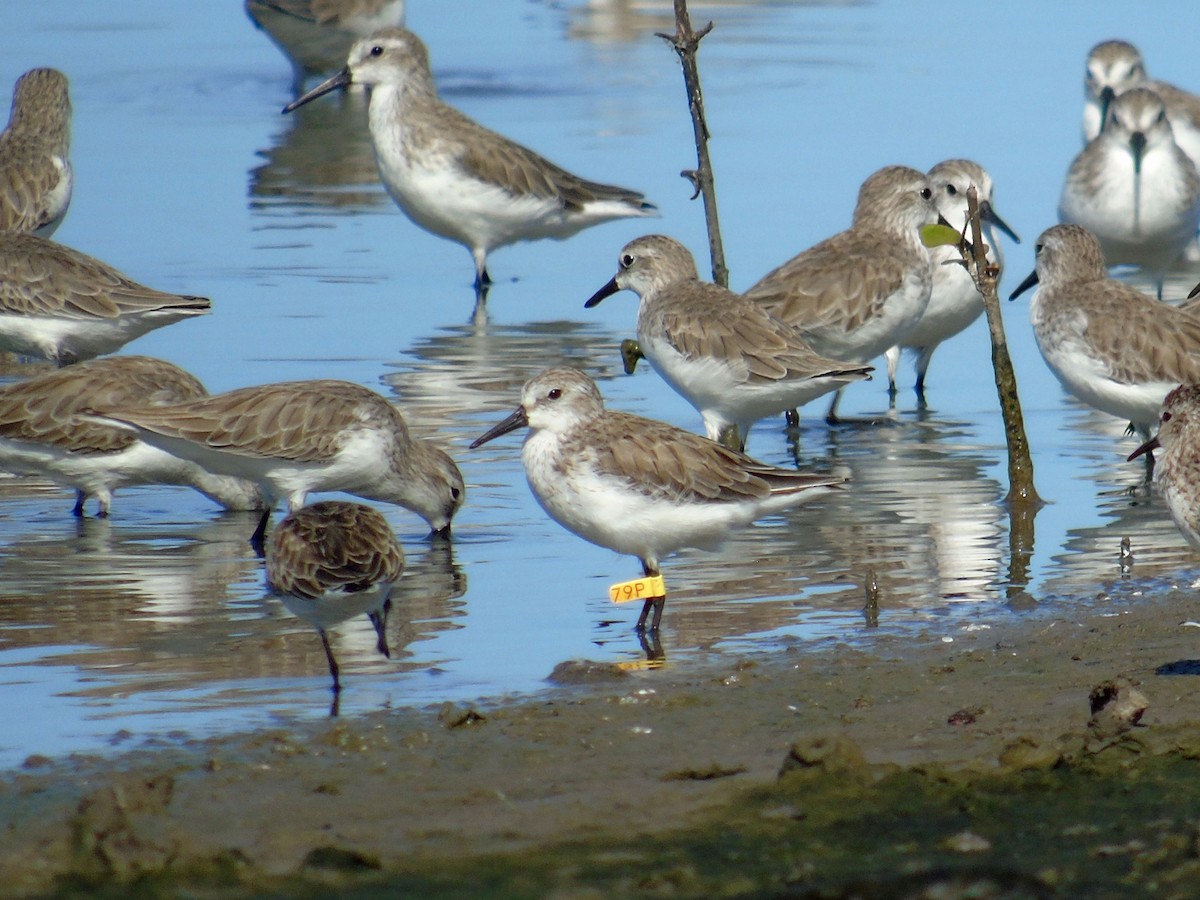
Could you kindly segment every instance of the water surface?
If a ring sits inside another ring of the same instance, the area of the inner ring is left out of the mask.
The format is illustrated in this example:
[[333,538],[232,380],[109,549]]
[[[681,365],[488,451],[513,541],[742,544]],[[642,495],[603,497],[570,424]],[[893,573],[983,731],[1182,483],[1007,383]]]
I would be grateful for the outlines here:
[[[582,302],[611,276],[620,246],[650,228],[677,236],[704,259],[704,215],[678,172],[695,162],[678,61],[654,32],[671,25],[654,4],[411,1],[409,23],[426,41],[446,99],[580,174],[643,189],[662,209],[661,221],[608,223],[565,242],[539,242],[496,251],[486,321],[474,316],[469,254],[410,225],[378,187],[360,97],[327,97],[285,117],[291,69],[236,5],[10,0],[0,40],[0,84],[39,64],[58,66],[72,79],[76,189],[71,211],[56,237],[154,286],[212,296],[213,315],[144,336],[127,350],[164,357],[194,372],[213,391],[288,378],[335,377],[363,383],[397,399],[418,432],[441,441],[462,465],[470,490],[450,548],[431,545],[414,514],[386,507],[410,560],[390,625],[393,660],[378,656],[365,618],[333,632],[345,684],[342,713],[538,690],[557,662],[578,657],[633,663],[645,656],[631,628],[638,610],[609,605],[606,585],[636,575],[637,563],[571,537],[542,514],[523,483],[517,435],[469,453],[467,443],[514,408],[522,381],[549,364],[572,363],[595,375],[611,405],[698,430],[698,416],[644,367],[625,377],[616,348],[633,330],[636,299],[628,293],[586,312]],[[752,2],[696,5],[695,20],[717,22],[700,59],[732,286],[743,289],[784,259],[847,225],[858,184],[878,166],[972,156],[994,175],[997,208],[1026,240],[1006,247],[1005,293],[1032,268],[1032,240],[1053,221],[1063,173],[1079,148],[1084,56],[1096,41],[1120,35],[1140,45],[1152,74],[1196,88],[1187,3],[1156,4],[1151,14],[1119,1],[1048,9],[1024,1],[1006,5]],[[263,592],[261,566],[245,542],[254,518],[218,512],[201,496],[179,488],[120,491],[111,520],[72,519],[68,492],[20,478],[0,482],[0,707],[11,724],[0,737],[0,766],[28,756],[135,744],[177,732],[198,734],[326,713],[329,684],[317,635]],[[1010,574],[1003,437],[982,322],[938,351],[929,373],[929,409],[917,410],[907,366],[892,410],[881,378],[848,391],[841,412],[883,422],[831,431],[808,409],[796,450],[775,421],[756,427],[748,450],[769,463],[846,467],[852,491],[744,530],[719,553],[686,552],[666,565],[671,592],[661,637],[668,665],[686,665],[716,653],[796,642],[871,639],[862,609],[869,572],[880,580],[878,628],[927,640],[1012,614]],[[1119,423],[1067,400],[1037,354],[1024,298],[1004,309],[1043,497],[1024,597],[1060,613],[1123,577],[1151,588],[1194,577],[1196,563],[1156,500],[1136,490],[1143,470],[1122,460],[1135,445]],[[1128,535],[1137,558],[1131,575],[1117,572],[1118,543]],[[1184,272],[1167,287],[1179,297],[1200,275]],[[37,369],[20,363],[5,378]]]

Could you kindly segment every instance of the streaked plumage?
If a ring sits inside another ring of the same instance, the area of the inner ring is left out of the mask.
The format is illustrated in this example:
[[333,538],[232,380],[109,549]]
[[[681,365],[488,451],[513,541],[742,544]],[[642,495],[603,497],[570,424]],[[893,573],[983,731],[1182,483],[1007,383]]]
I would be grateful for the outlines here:
[[[471,444],[472,449],[527,424],[530,430],[523,445],[522,460],[531,490],[546,513],[567,530],[597,545],[639,557],[646,575],[657,575],[661,558],[684,547],[715,548],[732,528],[815,497],[845,482],[840,476],[814,474],[768,466],[710,440],[657,421],[605,409],[595,382],[577,369],[558,367],[543,371],[524,386],[520,408]],[[652,608],[655,612],[649,630],[657,631],[664,600],[646,601],[637,625],[641,631]]]
[[1037,342],[1044,359],[1066,390],[1085,404],[1129,422],[1145,436],[1154,425],[1166,394],[1179,384],[1200,381],[1200,317],[1158,301],[1108,276],[1099,242],[1088,230],[1076,225],[1056,225],[1041,233],[1036,244],[1036,269],[1012,294],[1010,300],[1035,284],[1040,285],[1031,303],[1031,318]]
[[56,230],[68,211],[73,185],[73,173],[69,158],[71,130],[71,108],[67,78],[56,69],[38,68],[26,72],[15,83],[9,124],[0,137],[0,230],[34,233],[47,238]]
[[1108,265],[1129,264],[1144,267],[1157,283],[1160,296],[1166,272],[1195,238],[1200,221],[1200,176],[1194,163],[1177,144],[1161,97],[1148,88],[1134,88],[1119,95],[1108,105],[1105,129],[1074,159],[1068,171],[1059,204],[1059,221],[1084,226],[1099,239]]
[[413,33],[401,28],[385,28],[354,44],[345,69],[284,108],[286,113],[345,84],[365,84],[370,92],[369,123],[381,180],[394,200],[411,220],[431,233],[459,242],[472,251],[478,288],[490,283],[486,263],[489,251],[519,241],[546,238],[564,239],[589,226],[621,217],[657,215],[655,207],[634,190],[587,181],[559,167],[534,152],[482,126],[438,98],[425,46]]
[[1200,551],[1200,383],[1181,384],[1169,393],[1163,402],[1158,433],[1130,455],[1129,461],[1152,451],[1159,451],[1154,463],[1154,480],[1176,526],[1191,546]]
[[795,408],[844,385],[867,377],[871,367],[826,360],[814,352],[797,329],[775,318],[762,306],[716,284],[700,281],[692,254],[673,238],[650,234],[628,243],[619,254],[617,274],[587,301],[589,308],[619,290],[630,289],[640,297],[637,327],[640,350],[664,379],[701,413],[709,439],[723,441],[730,426],[736,429],[730,445],[743,450],[750,427],[761,418]]
[[389,595],[404,569],[404,553],[386,519],[377,510],[359,503],[334,500],[319,502],[293,510],[274,529],[266,551],[266,579],[269,590],[278,596],[291,612],[314,626],[320,635],[336,694],[340,689],[339,670],[325,630],[360,614],[367,614],[376,631],[378,652],[390,658],[385,629]]
[[[772,314],[800,330],[818,355],[848,363],[866,364],[899,342],[917,325],[929,302],[932,283],[930,256],[920,239],[919,227],[937,222],[939,216],[932,186],[925,174],[907,167],[889,166],[869,176],[860,189],[850,228],[813,246],[767,274],[744,294],[747,298],[764,305]],[[829,417],[835,419],[836,396]]]
[[163,292],[138,284],[104,263],[61,244],[33,235],[0,231],[0,350],[47,358],[60,366],[116,351],[130,341],[154,329],[211,311],[208,298]]
[[[956,247],[940,246],[929,250],[932,267],[932,283],[929,303],[916,326],[906,334],[902,342],[886,351],[890,390],[895,391],[897,369],[902,349],[909,349],[915,352],[916,388],[917,395],[923,398],[926,374],[933,353],[942,342],[962,332],[983,313],[983,299],[970,275],[960,263],[961,255]],[[964,159],[951,159],[938,163],[928,173],[940,214],[950,225],[961,232],[967,221],[967,192],[972,185],[976,188],[983,234],[989,248],[988,259],[999,266],[1003,263],[997,232],[1003,232],[1019,244],[1019,238],[992,207],[993,185],[990,175],[977,163]]]
[[210,470],[244,478],[258,484],[269,505],[252,540],[261,543],[271,508],[283,499],[293,511],[304,505],[309,492],[341,491],[406,507],[421,516],[435,532],[448,532],[452,518],[464,499],[465,487],[458,468],[446,453],[424,440],[412,438],[401,413],[382,396],[360,385],[331,379],[277,383],[238,389],[204,399],[149,409],[115,409],[106,411],[107,417],[131,428],[145,441],[192,460]]
[[263,502],[258,490],[245,480],[210,473],[196,464],[144,443],[127,429],[91,421],[84,412],[116,407],[153,406],[205,397],[208,393],[194,376],[163,360],[138,356],[98,359],[0,387],[0,470],[42,476],[78,491],[75,515],[82,515],[85,499],[95,496],[101,517],[108,514],[115,489],[142,484],[177,484],[192,487],[229,509],[262,509]]

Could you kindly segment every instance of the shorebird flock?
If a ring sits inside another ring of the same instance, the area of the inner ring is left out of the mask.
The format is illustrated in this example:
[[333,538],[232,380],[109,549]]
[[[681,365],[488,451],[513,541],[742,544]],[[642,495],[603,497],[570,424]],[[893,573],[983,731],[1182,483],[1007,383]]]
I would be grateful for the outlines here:
[[[267,586],[319,630],[336,692],[341,681],[325,630],[353,615],[368,614],[387,653],[384,625],[390,589],[402,575],[404,555],[386,519],[359,501],[309,501],[310,494],[341,492],[414,511],[442,541],[467,496],[463,476],[445,449],[414,436],[394,403],[362,385],[327,379],[255,385],[210,396],[199,381],[166,360],[112,354],[143,333],[210,312],[210,299],[159,292],[50,237],[66,214],[75,185],[69,157],[71,114],[67,76],[52,69],[34,69],[17,79],[10,121],[0,145],[0,350],[51,361],[59,368],[0,387],[0,469],[55,481],[76,491],[75,516],[94,498],[98,516],[114,514],[117,488],[145,484],[190,485],[226,508],[260,512],[250,540],[264,557]],[[657,634],[667,594],[659,563],[680,548],[714,548],[736,527],[852,486],[842,474],[767,466],[744,452],[752,425],[834,394],[826,419],[835,427],[837,398],[885,357],[892,396],[903,351],[915,356],[916,392],[923,403],[933,351],[979,319],[983,300],[953,247],[926,247],[922,228],[939,222],[967,229],[967,193],[975,188],[989,258],[1001,266],[1003,240],[1020,240],[995,208],[993,179],[975,160],[949,158],[926,169],[893,164],[867,175],[848,210],[849,227],[780,263],[741,294],[701,279],[691,250],[665,233],[647,233],[619,249],[615,275],[582,304],[589,308],[624,290],[637,295],[636,332],[641,351],[660,377],[698,411],[704,435],[607,408],[593,378],[576,368],[550,367],[526,383],[514,413],[471,443],[472,450],[517,429],[526,430],[521,458],[533,496],[553,520],[587,541],[639,559],[642,577],[612,587],[643,601],[637,632]],[[1125,41],[1106,41],[1092,49],[1086,64],[1083,148],[1065,175],[1059,217],[1036,241],[1036,268],[1012,297],[1037,284],[1030,315],[1040,351],[1066,390],[1084,403],[1129,422],[1145,441],[1133,456],[1164,450],[1157,476],[1187,539],[1196,542],[1200,445],[1190,421],[1200,415],[1200,301],[1175,305],[1160,299],[1165,275],[1179,260],[1195,257],[1200,210],[1200,98],[1147,77],[1139,52]],[[487,300],[489,254],[515,242],[567,237],[614,219],[658,217],[658,210],[640,191],[579,176],[467,117],[440,99],[426,46],[403,22],[402,0],[246,0],[247,13],[292,60],[294,97],[285,114],[336,91],[366,91],[366,118],[382,187],[414,226],[462,245],[471,253],[477,304]],[[1109,276],[1110,265],[1139,265],[1159,288],[1155,298]],[[288,514],[272,531],[269,516],[282,503]],[[305,93],[313,75],[330,75]]]

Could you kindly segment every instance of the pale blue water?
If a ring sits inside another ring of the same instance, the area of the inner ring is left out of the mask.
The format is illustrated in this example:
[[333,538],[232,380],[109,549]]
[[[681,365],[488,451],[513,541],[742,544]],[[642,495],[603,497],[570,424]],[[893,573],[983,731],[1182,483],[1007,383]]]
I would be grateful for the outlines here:
[[[165,357],[196,373],[212,391],[287,378],[349,378],[397,397],[417,429],[442,441],[460,462],[470,486],[451,554],[429,546],[416,516],[387,508],[411,561],[390,628],[395,659],[378,658],[367,622],[347,623],[334,634],[345,683],[342,713],[538,690],[556,663],[576,657],[633,662],[643,655],[631,628],[638,610],[609,606],[606,585],[636,575],[636,562],[580,541],[546,519],[523,484],[517,435],[469,453],[465,445],[515,406],[521,382],[542,367],[566,360],[596,375],[611,405],[698,429],[698,416],[646,369],[623,377],[615,346],[632,332],[636,299],[627,293],[585,312],[582,301],[611,276],[622,243],[650,229],[668,232],[704,256],[704,216],[678,172],[695,161],[677,58],[652,32],[670,27],[664,18],[603,19],[576,3],[410,0],[409,24],[426,39],[445,96],[468,113],[586,176],[642,188],[662,209],[662,220],[601,225],[570,240],[509,247],[493,254],[489,324],[472,326],[469,254],[410,225],[378,188],[359,103],[329,96],[285,118],[291,69],[235,2],[83,4],[58,0],[7,0],[0,15],[0,86],[37,64],[59,66],[72,79],[76,194],[57,238],[158,287],[212,296],[213,315],[147,335],[127,350]],[[847,223],[858,184],[878,166],[972,156],[994,175],[997,208],[1025,241],[1006,248],[1005,294],[1032,268],[1032,240],[1053,221],[1062,175],[1079,145],[1084,57],[1094,42],[1119,35],[1141,46],[1151,74],[1197,89],[1190,3],[1022,3],[711,4],[693,10],[695,22],[717,21],[700,54],[726,249],[735,289]],[[328,681],[316,634],[263,594],[261,568],[244,542],[253,520],[218,514],[201,496],[179,489],[120,492],[111,521],[72,520],[67,492],[4,478],[0,483],[0,766],[32,754],[131,746],[173,732],[200,734],[325,713]],[[855,486],[847,495],[747,529],[717,554],[687,553],[667,564],[666,664],[689,665],[725,650],[769,649],[785,642],[872,641],[861,611],[868,568],[881,579],[881,630],[935,640],[1009,614],[1003,440],[982,322],[937,352],[929,377],[929,412],[916,415],[908,367],[890,425],[829,432],[812,408],[802,431],[802,461],[849,466]],[[1028,592],[1064,615],[1076,598],[1136,602],[1138,591],[1193,578],[1196,564],[1159,505],[1125,493],[1141,479],[1120,424],[1069,403],[1036,353],[1023,299],[1004,309],[1045,507],[1039,516]],[[755,429],[748,449],[761,459],[787,465],[790,453],[777,422]],[[844,414],[879,414],[888,410],[882,377],[847,393]],[[1117,549],[1127,534],[1138,556],[1133,576],[1117,583]],[[1192,273],[1167,289],[1175,297],[1200,277]]]

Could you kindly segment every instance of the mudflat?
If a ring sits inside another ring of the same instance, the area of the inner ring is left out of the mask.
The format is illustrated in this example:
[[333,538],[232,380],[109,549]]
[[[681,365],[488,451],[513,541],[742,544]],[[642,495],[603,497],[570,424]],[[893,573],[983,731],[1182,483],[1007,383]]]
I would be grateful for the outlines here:
[[1181,623],[1200,614],[1194,591],[1164,589],[1161,593],[1115,592],[918,632],[876,633],[853,643],[801,642],[748,656],[719,653],[639,671],[579,661],[559,665],[539,696],[425,709],[404,709],[205,740],[186,740],[109,757],[32,758],[0,781],[0,879],[5,895],[174,896],[698,896],[879,897],[1198,896],[1200,879],[1200,630]]

